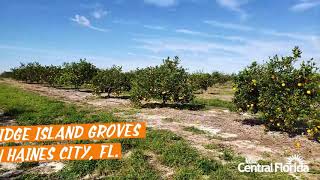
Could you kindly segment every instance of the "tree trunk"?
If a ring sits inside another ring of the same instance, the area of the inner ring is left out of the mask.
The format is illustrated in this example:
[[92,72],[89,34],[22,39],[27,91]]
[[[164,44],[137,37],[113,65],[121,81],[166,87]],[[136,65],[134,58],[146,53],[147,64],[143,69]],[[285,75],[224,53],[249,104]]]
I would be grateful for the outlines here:
[[112,88],[108,88],[108,96],[106,97],[110,98],[111,96],[110,95],[112,91]]
[[163,96],[162,99],[163,103],[162,101],[162,105],[165,105],[167,101],[166,98],[166,96]]

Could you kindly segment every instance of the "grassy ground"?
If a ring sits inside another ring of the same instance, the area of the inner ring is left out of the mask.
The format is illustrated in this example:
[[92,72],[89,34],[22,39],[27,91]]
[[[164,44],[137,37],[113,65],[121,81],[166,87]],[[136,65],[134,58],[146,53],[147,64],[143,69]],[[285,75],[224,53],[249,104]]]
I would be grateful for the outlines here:
[[219,99],[213,98],[215,99],[208,99],[196,98],[194,101],[195,104],[200,104],[205,105],[206,108],[214,107],[221,108],[229,109],[231,111],[235,111],[236,109],[235,105],[231,102]]
[[26,92],[8,85],[4,84],[0,84],[0,106],[4,111],[5,116],[11,116],[16,119],[18,125],[24,125],[47,124],[58,124],[79,123],[102,122],[106,122],[115,121],[115,119],[110,113],[98,112],[93,112],[87,109],[81,108],[45,97],[40,96],[34,93]]
[[[222,155],[220,160],[201,155],[198,151],[190,146],[187,141],[169,131],[148,129],[146,139],[106,140],[102,142],[118,142],[122,143],[123,155],[131,154],[127,157],[120,160],[102,160],[80,161],[68,161],[65,168],[58,172],[48,175],[38,175],[31,172],[22,175],[17,179],[78,179],[89,174],[94,174],[108,178],[123,179],[158,179],[164,176],[165,172],[160,171],[158,167],[160,165],[172,170],[174,174],[169,178],[178,179],[294,179],[284,174],[239,173],[237,169],[237,164],[244,161],[244,159],[225,149],[219,149]],[[3,109],[6,115],[16,119],[19,125],[52,124],[78,123],[107,122],[121,121],[121,119],[117,119],[110,113],[103,112],[82,108],[40,96],[30,92],[26,92],[6,84],[0,84],[0,109]],[[33,168],[34,164],[29,163],[20,165],[23,169]],[[87,141],[80,141],[83,143],[90,143]],[[150,153],[155,155],[155,157],[150,156]],[[211,148],[216,147],[212,144]],[[151,161],[152,157],[156,159]],[[194,128],[189,130],[194,131]]]
[[236,108],[232,102],[232,100],[234,92],[232,89],[232,82],[227,82],[223,84],[216,84],[213,86],[208,88],[208,90],[200,94],[197,94],[195,100],[192,102],[196,104],[201,104],[205,106],[207,109],[212,107],[219,108],[229,109],[231,111],[235,111]]
[[231,102],[233,97],[234,92],[232,88],[233,86],[232,82],[226,82],[222,84],[216,84],[211,87],[210,87],[205,91],[199,94],[197,94],[197,97],[201,99],[218,99]]

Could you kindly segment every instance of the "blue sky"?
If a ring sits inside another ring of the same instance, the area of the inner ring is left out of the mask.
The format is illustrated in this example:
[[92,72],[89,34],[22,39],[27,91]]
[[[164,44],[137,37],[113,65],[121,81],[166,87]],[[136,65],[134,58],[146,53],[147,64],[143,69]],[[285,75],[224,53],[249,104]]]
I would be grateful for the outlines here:
[[297,45],[301,47],[304,58],[314,57],[319,64],[320,54],[320,0],[162,0],[110,0],[106,1],[98,0],[34,0],[30,1],[12,0],[0,0],[0,71],[8,70],[22,62],[38,61],[43,64],[59,64],[85,58],[99,67],[104,68],[112,66],[113,64],[122,65],[125,70],[159,64],[167,56],[179,56],[183,65],[191,71],[200,70],[206,72],[216,71],[231,72],[236,72],[249,64],[254,60],[262,61],[275,54],[284,55],[290,53],[292,48]]

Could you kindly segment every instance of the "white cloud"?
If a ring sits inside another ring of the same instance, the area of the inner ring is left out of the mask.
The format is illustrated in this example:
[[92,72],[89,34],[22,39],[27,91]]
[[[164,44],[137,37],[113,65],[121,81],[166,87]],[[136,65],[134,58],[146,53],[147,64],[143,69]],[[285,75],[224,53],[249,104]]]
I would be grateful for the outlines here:
[[216,0],[217,3],[221,6],[235,12],[239,13],[241,19],[243,20],[247,18],[248,16],[248,15],[242,8],[242,6],[248,3],[250,1],[248,0]]
[[242,31],[250,31],[254,29],[251,27],[239,24],[228,23],[222,22],[211,20],[206,20],[203,22],[212,26],[228,29],[230,29]]
[[[206,23],[218,27],[229,29],[244,31],[248,31],[260,34],[264,39],[256,40],[258,39],[246,39],[242,37],[232,36],[224,36],[225,39],[236,40],[243,45],[235,47],[234,46],[235,50],[229,49],[230,51],[239,52],[244,52],[250,54],[249,58],[256,58],[260,59],[267,56],[271,56],[279,52],[282,55],[290,54],[290,50],[295,46],[301,47],[304,53],[304,57],[308,58],[315,57],[316,61],[320,61],[316,59],[320,57],[320,35],[302,33],[292,32],[282,32],[270,29],[260,29],[242,25],[229,23],[225,23],[214,21],[203,21]],[[219,37],[219,35],[215,35],[212,37]],[[269,41],[268,37],[271,37]]]
[[157,30],[165,30],[166,28],[162,26],[148,25],[144,25],[143,27],[148,29]]
[[197,31],[195,31],[187,29],[176,29],[177,34],[178,33],[181,33],[191,35],[206,36],[206,37],[211,36],[209,34]]
[[260,32],[264,34],[275,36],[282,37],[284,37],[292,39],[300,40],[309,41],[317,37],[316,35],[311,35],[298,33],[288,32],[280,32],[273,30],[261,29]]
[[131,56],[136,56],[137,54],[136,53],[128,52],[127,54]]
[[141,45],[139,47],[153,52],[155,53],[173,51],[171,52],[179,53],[183,52],[190,53],[208,53],[213,49],[226,51],[230,52],[234,52],[234,50],[228,46],[223,44],[210,42],[203,41],[199,41],[184,39],[174,39],[168,38],[166,39],[133,39]]
[[302,12],[318,6],[320,6],[320,0],[299,0],[299,2],[294,5],[290,7],[290,11],[291,10],[295,12]]
[[[227,65],[224,61],[228,60],[228,63],[239,63],[238,69],[246,65],[248,65],[254,60],[262,61],[268,59],[267,58],[276,54],[283,55],[291,55],[291,49],[295,46],[299,46],[302,50],[304,59],[308,59],[314,57],[319,64],[320,53],[319,49],[320,43],[320,37],[316,36],[300,37],[296,38],[292,37],[288,38],[288,36],[295,35],[295,33],[282,33],[278,32],[278,34],[264,34],[271,36],[280,37],[278,38],[248,38],[246,39],[238,37],[226,36],[226,38],[235,39],[239,38],[242,40],[231,43],[213,39],[197,40],[182,38],[146,38],[134,39],[137,43],[137,48],[144,49],[158,55],[175,55],[182,56],[186,59],[197,59],[208,60],[208,65],[222,62],[223,66]],[[182,31],[192,35],[199,34],[192,31]],[[264,33],[263,31],[257,31],[259,33]],[[313,37],[312,40],[308,38]]]
[[[287,32],[280,32],[275,30],[269,29],[256,29],[250,26],[246,26],[244,25],[231,23],[221,22],[213,20],[205,20],[204,23],[217,27],[228,29],[243,31],[253,31],[262,34],[274,36],[279,37],[283,37],[297,40],[308,41],[312,41],[310,40],[315,39],[319,36],[315,35],[307,34],[303,33]],[[235,36],[225,36],[224,35],[225,39],[233,40],[237,40],[241,41],[245,40],[241,37]],[[216,37],[222,36],[220,35],[213,35]]]
[[215,38],[228,40],[235,41],[244,41],[245,39],[239,36],[229,36],[223,35],[211,34],[203,32],[195,31],[187,29],[176,29],[175,31],[178,33],[182,33],[182,34],[198,36],[209,38]]
[[144,0],[145,3],[155,5],[161,7],[169,7],[177,4],[178,2],[178,0]]
[[91,26],[90,22],[85,16],[81,16],[77,14],[74,18],[71,18],[72,21],[76,22],[81,25],[86,26]]
[[152,55],[143,53],[141,54],[140,52],[139,54],[131,52],[126,53],[130,56],[141,57],[142,57],[154,60],[160,60],[164,58],[164,57]]
[[75,18],[71,18],[71,21],[73,21],[77,23],[82,26],[95,30],[103,32],[106,32],[107,30],[108,29],[97,28],[99,27],[92,26],[90,20],[88,19],[84,16],[82,16],[77,14],[73,17]]
[[97,19],[103,18],[102,17],[107,15],[108,13],[108,11],[101,9],[97,9],[92,12],[92,16]]

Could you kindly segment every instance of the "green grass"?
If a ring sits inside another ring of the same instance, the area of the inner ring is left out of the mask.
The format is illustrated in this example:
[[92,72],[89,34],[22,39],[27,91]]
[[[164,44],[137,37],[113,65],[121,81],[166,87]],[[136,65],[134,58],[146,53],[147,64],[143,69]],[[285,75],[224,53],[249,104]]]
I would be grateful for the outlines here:
[[204,146],[205,148],[210,150],[217,149],[220,147],[216,144],[211,143],[209,144],[208,144]]
[[[105,176],[109,179],[159,179],[162,175],[149,162],[150,157],[144,152],[151,152],[157,155],[157,161],[163,165],[172,168],[174,171],[173,179],[201,179],[205,178],[210,179],[270,179],[274,178],[283,179],[290,179],[291,177],[285,174],[271,174],[239,173],[237,170],[237,164],[245,159],[232,156],[226,164],[222,164],[221,162],[202,155],[195,149],[189,145],[189,143],[182,138],[167,130],[156,130],[148,129],[146,139],[119,139],[105,140],[100,142],[120,142],[122,146],[123,155],[131,150],[132,154],[127,158],[119,160],[102,160],[68,161],[65,167],[58,172],[48,175],[41,175],[31,172],[21,175],[16,179],[79,179],[89,174],[95,174],[98,176]],[[81,123],[100,122],[110,122],[117,121],[111,113],[99,112],[81,108],[32,93],[24,91],[6,84],[0,84],[0,108],[4,109],[6,114],[15,117],[20,125],[49,124]],[[26,169],[33,167],[35,163],[23,163],[19,168]],[[77,143],[88,143],[91,141],[77,141]]]
[[223,160],[230,161],[234,159],[234,152],[230,149],[225,149],[224,148],[223,153],[221,157]]
[[196,98],[193,103],[198,104],[200,104],[211,107],[216,107],[220,108],[229,109],[230,111],[234,111],[236,110],[235,105],[231,102],[218,99],[210,99]]
[[319,169],[315,169],[311,166],[309,173],[314,174],[320,174],[320,170]]
[[68,104],[45,97],[39,95],[34,93],[24,91],[20,89],[2,83],[0,86],[0,108],[4,110],[4,114],[7,116],[11,116],[16,119],[17,123],[20,125],[27,125],[50,124],[57,124],[80,123],[103,122],[112,122],[116,120],[112,114],[103,112],[93,113],[87,109],[80,109],[74,105]]

